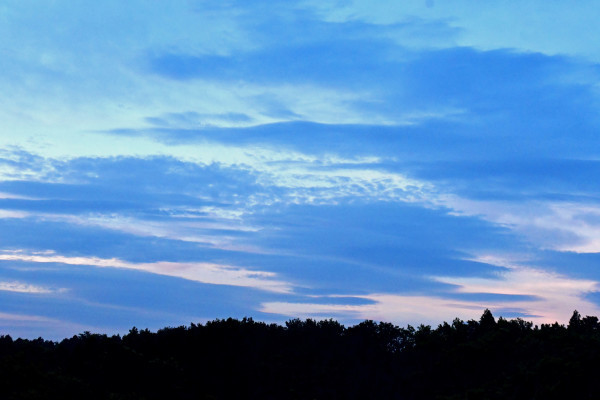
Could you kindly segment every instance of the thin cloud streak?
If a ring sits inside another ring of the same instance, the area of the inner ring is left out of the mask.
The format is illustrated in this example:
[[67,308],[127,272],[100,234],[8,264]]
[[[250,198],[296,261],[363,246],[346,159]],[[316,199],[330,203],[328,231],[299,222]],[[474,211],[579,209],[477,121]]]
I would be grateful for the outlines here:
[[18,293],[41,294],[63,293],[68,290],[63,288],[57,289],[29,284],[28,283],[16,282],[0,282],[0,291],[5,291]]
[[30,214],[26,212],[17,211],[9,210],[4,210],[0,209],[0,219],[20,219],[27,218]]
[[176,277],[192,281],[211,284],[247,287],[269,292],[280,293],[293,293],[293,287],[290,283],[276,279],[277,273],[249,269],[227,265],[198,262],[194,263],[190,262],[164,262],[142,263],[132,263],[117,259],[105,259],[94,257],[71,257],[56,255],[52,252],[29,254],[18,251],[0,253],[0,260],[9,261],[20,261],[40,263],[58,263],[70,265],[89,266],[104,268],[123,268],[147,272],[155,274]]

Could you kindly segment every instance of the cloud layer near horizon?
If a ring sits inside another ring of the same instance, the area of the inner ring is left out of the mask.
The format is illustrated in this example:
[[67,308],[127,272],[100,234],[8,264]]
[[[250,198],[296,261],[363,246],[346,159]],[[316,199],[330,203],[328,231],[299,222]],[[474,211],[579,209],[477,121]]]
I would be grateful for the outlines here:
[[[565,321],[575,307],[584,314],[599,314],[600,193],[596,180],[598,165],[598,48],[580,40],[581,22],[599,11],[593,4],[564,8],[530,0],[521,5],[540,14],[534,22],[509,4],[448,7],[433,1],[365,6],[362,1],[269,3],[263,2],[174,2],[164,5],[143,2],[83,4],[58,1],[33,7],[27,2],[8,1],[0,10],[0,117],[3,121],[0,143],[0,328],[13,335],[61,337],[85,328],[121,332],[134,325],[153,327],[221,317],[248,315],[273,322],[296,316],[337,318],[349,323],[369,317],[404,324],[478,317],[485,307],[505,317],[521,317],[539,322]],[[572,27],[561,31],[562,41],[551,41],[554,16]],[[492,29],[500,21],[511,20],[518,35]]]

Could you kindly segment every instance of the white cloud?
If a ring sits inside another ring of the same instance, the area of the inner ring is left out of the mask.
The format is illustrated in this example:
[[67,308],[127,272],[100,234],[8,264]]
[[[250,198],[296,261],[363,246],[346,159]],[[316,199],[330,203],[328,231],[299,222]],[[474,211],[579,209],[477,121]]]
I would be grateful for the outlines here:
[[[434,186],[425,182],[409,178],[402,174],[358,166],[351,168],[340,168],[333,164],[329,164],[326,168],[319,168],[324,165],[320,162],[307,163],[279,164],[275,167],[266,164],[260,167],[259,183],[263,184],[267,187],[272,186],[291,189],[278,201],[298,203],[333,203],[345,198],[410,202],[424,200]],[[344,162],[340,160],[340,164]]]
[[34,253],[26,253],[18,251],[5,251],[0,254],[0,260],[9,261],[20,261],[40,263],[59,263],[71,265],[90,266],[105,268],[121,268],[137,270],[161,275],[170,276],[203,283],[221,285],[226,285],[255,288],[260,290],[278,293],[290,293],[294,290],[292,284],[278,279],[276,273],[257,270],[251,270],[241,267],[211,263],[195,262],[169,262],[135,263],[128,262],[114,258],[108,259],[93,257],[70,257],[58,255],[52,252]]
[[0,219],[5,219],[16,218],[14,219],[21,218],[27,218],[29,215],[29,213],[18,211],[8,210],[4,210],[0,209]]
[[432,200],[432,203],[450,208],[453,214],[461,216],[476,216],[491,222],[508,228],[523,235],[531,242],[540,247],[562,251],[570,251],[584,253],[593,253],[600,252],[600,207],[594,204],[584,203],[545,201],[524,201],[520,202],[472,200],[453,195],[440,195]]
[[40,294],[62,293],[67,290],[63,288],[57,289],[41,286],[33,285],[25,283],[15,281],[7,282],[0,282],[0,291],[5,291],[21,293]]
[[[237,251],[262,252],[258,248],[239,244],[235,232],[256,232],[258,228],[246,225],[241,220],[230,218],[225,218],[217,211],[213,212],[220,222],[204,222],[201,218],[183,219],[172,218],[160,221],[147,220],[125,216],[119,214],[101,215],[86,215],[82,216],[47,214],[39,215],[45,220],[49,220],[84,226],[98,227],[117,231],[142,237],[157,237],[196,243],[219,249]],[[213,230],[220,230],[216,235]],[[232,234],[226,234],[227,230]]]
[[5,199],[33,199],[33,198],[25,196],[18,195],[10,193],[0,192],[0,200]]

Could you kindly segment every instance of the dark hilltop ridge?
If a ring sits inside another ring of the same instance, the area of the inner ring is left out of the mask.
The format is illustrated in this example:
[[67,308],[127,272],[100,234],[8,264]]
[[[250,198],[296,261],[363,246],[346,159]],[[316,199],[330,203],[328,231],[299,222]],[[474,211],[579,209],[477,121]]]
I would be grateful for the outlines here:
[[155,332],[133,328],[123,337],[86,332],[58,342],[0,337],[0,399],[8,399],[349,399],[599,399],[597,378],[600,374],[600,324],[597,317],[581,315],[575,310],[567,326],[556,323],[537,326],[521,319],[495,319],[488,309],[479,320],[457,320],[434,327],[424,326],[401,328],[390,323],[366,321],[348,328],[333,320],[289,320],[284,326],[259,322],[248,318],[211,321],[205,324],[165,328]]

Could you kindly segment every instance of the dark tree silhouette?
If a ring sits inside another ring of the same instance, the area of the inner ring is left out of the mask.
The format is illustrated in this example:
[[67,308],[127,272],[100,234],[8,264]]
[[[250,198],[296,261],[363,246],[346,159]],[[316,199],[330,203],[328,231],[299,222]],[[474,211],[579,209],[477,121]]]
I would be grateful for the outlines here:
[[156,332],[134,328],[122,337],[85,332],[57,343],[41,339],[25,340],[0,335],[0,399],[241,399],[530,399],[597,399],[596,379],[600,371],[600,331],[598,317],[583,317],[575,310],[567,328],[557,323],[537,326],[521,319],[495,319],[490,310],[485,310],[480,319],[440,324],[436,329],[426,325],[402,328],[386,322],[365,321],[347,328],[333,320],[292,319],[283,326],[254,321],[250,318],[217,320],[206,323],[160,329]]
[[481,329],[485,330],[489,330],[494,328],[496,324],[495,318],[493,316],[490,310],[489,309],[485,309],[481,317],[479,322],[480,326]]
[[581,329],[582,323],[582,319],[580,313],[576,310],[575,310],[572,315],[569,321],[568,328],[569,330],[578,331]]

